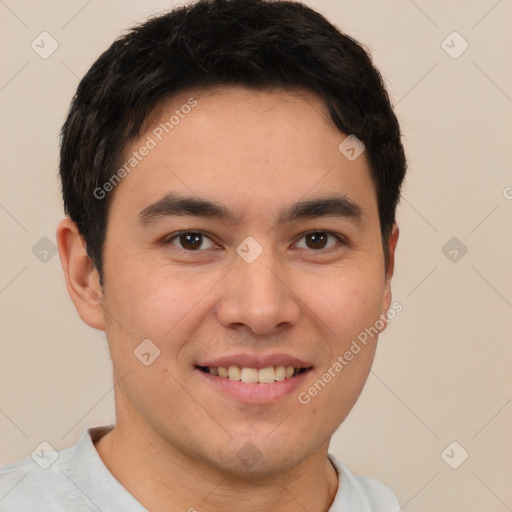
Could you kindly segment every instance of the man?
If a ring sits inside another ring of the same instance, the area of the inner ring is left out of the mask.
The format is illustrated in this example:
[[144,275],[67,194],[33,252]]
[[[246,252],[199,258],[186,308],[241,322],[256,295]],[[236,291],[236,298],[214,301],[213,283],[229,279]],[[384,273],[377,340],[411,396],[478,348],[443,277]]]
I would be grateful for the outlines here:
[[298,511],[399,511],[398,500],[385,485],[373,479],[353,476],[328,450],[330,438],[355,404],[371,368],[379,332],[384,330],[391,305],[391,283],[398,232],[394,214],[406,168],[399,127],[378,72],[363,48],[302,3],[255,0],[203,0],[151,19],[117,40],[96,62],[81,81],[62,132],[60,169],[66,217],[58,226],[57,240],[68,291],[83,322],[106,332],[114,370],[116,425],[87,429],[77,445],[60,452],[56,461],[40,467],[29,458],[2,469],[0,510],[51,511]]

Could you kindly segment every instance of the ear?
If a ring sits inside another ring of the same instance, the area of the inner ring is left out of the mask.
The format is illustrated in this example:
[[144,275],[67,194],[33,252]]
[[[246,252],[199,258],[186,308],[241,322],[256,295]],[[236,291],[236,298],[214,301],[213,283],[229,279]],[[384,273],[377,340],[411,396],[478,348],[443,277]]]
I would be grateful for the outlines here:
[[387,326],[387,312],[391,306],[392,295],[391,288],[391,282],[394,271],[395,251],[397,245],[399,234],[399,230],[398,225],[394,224],[390,235],[387,242],[388,246],[389,254],[387,265],[385,272],[385,283],[382,304],[381,317],[385,320]]
[[86,245],[76,225],[70,218],[66,217],[58,224],[56,236],[59,253],[68,292],[81,319],[91,327],[101,330],[105,330],[103,312],[101,301],[103,292],[100,285],[98,272],[86,251]]

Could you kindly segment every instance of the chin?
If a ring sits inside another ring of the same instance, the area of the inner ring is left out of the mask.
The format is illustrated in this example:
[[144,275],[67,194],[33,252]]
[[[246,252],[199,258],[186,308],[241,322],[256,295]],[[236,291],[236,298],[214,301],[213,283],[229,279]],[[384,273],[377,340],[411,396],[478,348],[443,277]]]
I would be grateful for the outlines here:
[[271,474],[282,474],[291,470],[297,466],[304,460],[308,458],[309,454],[302,454],[294,453],[293,455],[286,453],[268,453],[260,451],[253,445],[247,443],[242,449],[243,455],[235,451],[228,459],[225,453],[219,456],[215,464],[219,469],[235,474],[244,479],[262,479],[267,480]]
[[235,473],[241,477],[254,479],[261,478],[268,479],[269,474],[285,473],[297,466],[313,454],[318,447],[305,445],[304,440],[293,435],[287,435],[285,430],[279,435],[269,436],[271,430],[267,429],[259,436],[253,432],[251,435],[236,436],[230,441],[228,446],[220,447],[211,462],[220,469]]

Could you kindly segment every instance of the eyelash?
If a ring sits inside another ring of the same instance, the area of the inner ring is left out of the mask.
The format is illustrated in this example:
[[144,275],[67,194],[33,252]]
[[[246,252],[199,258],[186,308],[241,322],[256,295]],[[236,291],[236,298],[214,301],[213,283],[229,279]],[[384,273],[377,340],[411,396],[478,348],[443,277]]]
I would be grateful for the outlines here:
[[[162,243],[166,245],[172,244],[172,241],[179,238],[180,236],[188,234],[198,234],[209,239],[212,243],[216,243],[209,235],[204,232],[200,230],[186,230],[175,233],[168,237],[164,239]],[[299,241],[306,237],[310,235],[319,234],[325,234],[333,237],[342,245],[347,245],[347,242],[345,238],[338,234],[327,230],[313,230],[302,234],[298,240]],[[181,247],[177,247],[180,249],[188,253],[196,253],[203,252],[205,251],[200,249],[194,250],[188,250]],[[310,249],[311,251],[320,253],[328,251],[334,247],[330,247],[325,249]]]

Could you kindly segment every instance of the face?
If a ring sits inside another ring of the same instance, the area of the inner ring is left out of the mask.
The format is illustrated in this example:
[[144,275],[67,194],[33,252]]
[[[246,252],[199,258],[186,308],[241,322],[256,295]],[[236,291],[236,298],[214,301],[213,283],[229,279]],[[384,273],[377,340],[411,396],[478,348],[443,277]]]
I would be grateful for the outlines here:
[[288,470],[323,448],[355,403],[367,377],[375,351],[376,337],[369,339],[349,361],[344,356],[364,329],[375,325],[390,305],[389,278],[385,270],[375,189],[364,153],[351,162],[337,148],[345,137],[333,125],[321,100],[308,92],[256,91],[234,86],[213,91],[188,91],[163,104],[144,135],[126,149],[126,161],[136,150],[140,158],[115,188],[110,206],[104,253],[104,321],[116,378],[116,414],[119,427],[125,426],[190,458],[230,471],[274,472]]

